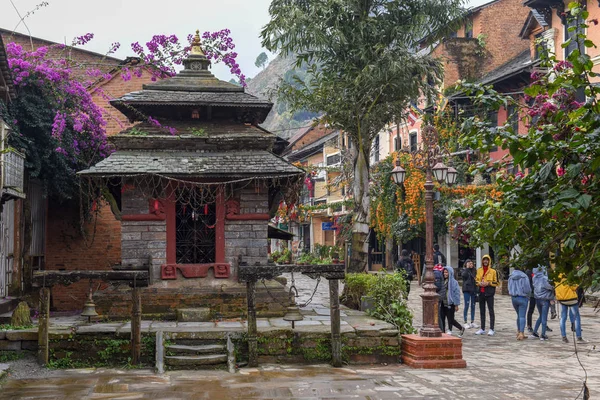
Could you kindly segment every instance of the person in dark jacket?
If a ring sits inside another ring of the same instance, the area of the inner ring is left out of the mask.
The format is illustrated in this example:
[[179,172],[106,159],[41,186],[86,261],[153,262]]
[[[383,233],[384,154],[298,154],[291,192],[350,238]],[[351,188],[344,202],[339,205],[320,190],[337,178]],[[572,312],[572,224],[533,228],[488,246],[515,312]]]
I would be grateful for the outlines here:
[[[473,261],[469,259],[464,262],[464,267],[462,271],[462,277],[463,281],[462,288],[464,300],[464,325],[466,329],[475,328],[478,326],[474,323],[475,312],[476,294],[477,289],[475,280],[476,276],[476,270]],[[470,322],[468,324],[468,313],[470,307]]]
[[508,278],[508,290],[510,295],[511,295],[513,307],[517,314],[517,340],[522,340],[525,338],[524,331],[525,329],[526,315],[531,288],[528,276],[522,271],[515,269]]
[[446,258],[442,252],[440,251],[439,246],[438,244],[434,244],[433,248],[434,248],[433,258],[434,262],[434,265],[441,264],[442,266],[446,266]]
[[408,251],[404,248],[401,253],[401,256],[398,261],[396,265],[396,270],[400,272],[401,271],[405,271],[406,280],[407,284],[406,285],[406,297],[407,299],[410,292],[410,282],[414,279],[415,270],[413,261],[409,255]]
[[530,287],[530,291],[528,307],[526,320],[528,333],[530,336],[533,332],[532,318],[536,307],[536,302],[534,294],[533,283],[532,279],[533,277],[533,273],[531,269],[527,269],[525,272],[528,276]]
[[442,321],[442,330],[443,332],[446,319],[448,323],[448,330],[445,332],[450,335],[452,334],[451,327],[455,327],[459,329],[459,337],[463,336],[465,328],[456,321],[454,317],[456,311],[458,311],[460,303],[460,287],[457,280],[454,277],[454,269],[450,266],[446,266],[443,271],[443,282],[439,292],[439,310]]

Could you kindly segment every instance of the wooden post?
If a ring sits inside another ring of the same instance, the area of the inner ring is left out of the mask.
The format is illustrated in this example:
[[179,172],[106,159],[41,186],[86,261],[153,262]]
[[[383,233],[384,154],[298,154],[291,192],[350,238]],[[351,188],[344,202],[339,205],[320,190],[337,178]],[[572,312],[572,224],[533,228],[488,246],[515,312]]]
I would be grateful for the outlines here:
[[132,308],[131,331],[132,365],[138,365],[140,361],[141,351],[141,293],[139,288],[135,287],[132,290]]
[[256,281],[247,281],[247,295],[248,317],[248,336],[249,360],[248,367],[258,367],[257,354],[257,323],[256,318],[255,297]]
[[329,279],[330,309],[331,331],[332,362],[333,367],[342,367],[341,339],[341,326],[340,317],[339,294],[339,283],[338,279]]
[[48,335],[49,325],[49,316],[50,294],[50,288],[43,287],[40,292],[40,305],[38,325],[38,360],[41,365],[47,365],[49,360],[49,339]]

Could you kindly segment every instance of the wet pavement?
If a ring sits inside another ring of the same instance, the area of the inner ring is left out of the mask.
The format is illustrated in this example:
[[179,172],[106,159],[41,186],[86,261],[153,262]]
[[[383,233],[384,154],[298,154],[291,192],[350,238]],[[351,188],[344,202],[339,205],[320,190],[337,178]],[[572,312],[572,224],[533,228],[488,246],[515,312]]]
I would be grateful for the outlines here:
[[[64,371],[53,371],[50,376],[37,379],[7,379],[0,392],[0,399],[371,399],[511,399],[534,400],[584,398],[580,395],[584,373],[577,356],[587,371],[591,399],[600,398],[600,315],[589,306],[582,309],[583,335],[589,342],[579,345],[576,357],[573,342],[564,345],[560,339],[558,319],[550,321],[549,325],[554,331],[547,342],[537,340],[515,341],[515,315],[508,296],[497,295],[496,300],[496,336],[474,336],[474,329],[468,330],[463,339],[463,355],[468,365],[466,369],[436,370],[416,370],[400,365],[364,365],[335,369],[325,365],[264,365],[257,369],[243,368],[236,375],[222,371],[179,371],[157,376],[148,370],[109,370],[99,369]],[[409,302],[415,313],[415,326],[419,326],[421,318],[420,297],[421,289],[413,284]],[[313,301],[312,307],[325,309],[328,305],[327,290],[320,291]]]

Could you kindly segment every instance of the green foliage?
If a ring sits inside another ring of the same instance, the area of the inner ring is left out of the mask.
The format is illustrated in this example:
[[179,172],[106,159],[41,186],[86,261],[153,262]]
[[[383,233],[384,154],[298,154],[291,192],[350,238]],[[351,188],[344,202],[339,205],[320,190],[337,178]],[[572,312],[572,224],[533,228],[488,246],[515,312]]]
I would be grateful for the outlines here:
[[[424,95],[431,99],[435,96],[435,88],[442,75],[442,65],[435,57],[415,51],[425,37],[433,41],[458,27],[459,17],[463,15],[462,0],[368,0],[308,0],[300,2],[285,0],[273,0],[269,9],[271,20],[262,31],[263,47],[283,55],[297,54],[296,67],[307,65],[307,79],[280,83],[278,93],[280,98],[285,100],[293,110],[305,110],[323,114],[322,120],[335,129],[339,129],[348,134],[354,145],[352,165],[354,170],[353,193],[355,201],[354,230],[359,231],[368,223],[369,209],[369,160],[373,139],[388,122],[397,120],[403,116],[412,100]],[[362,265],[351,264],[352,269],[362,269]]]
[[128,135],[137,136],[148,136],[148,132],[134,127],[127,132]]
[[255,66],[259,68],[265,68],[268,62],[268,57],[266,53],[265,52],[261,52],[257,57],[255,61]]
[[[542,54],[541,69],[532,76],[533,83],[525,90],[527,101],[520,101],[497,92],[491,88],[467,85],[465,89],[477,106],[493,109],[513,105],[521,108],[521,115],[528,115],[529,126],[526,136],[514,131],[510,124],[491,129],[482,118],[475,116],[464,121],[461,141],[464,146],[489,151],[494,145],[508,150],[515,165],[527,174],[514,176],[497,173],[496,180],[502,195],[499,199],[471,198],[468,207],[454,211],[453,215],[467,221],[466,230],[474,247],[488,241],[498,252],[497,256],[508,258],[510,250],[518,245],[521,251],[509,259],[513,266],[541,263],[547,265],[551,252],[555,257],[553,274],[565,273],[570,281],[587,287],[600,288],[600,121],[600,106],[598,102],[598,88],[589,82],[598,75],[592,71],[593,62],[583,48],[593,46],[584,34],[589,13],[577,3],[570,3],[569,19],[578,20],[578,26],[570,28],[576,37],[564,43],[563,48],[577,42],[577,46],[568,57],[568,62],[557,60],[554,55]],[[577,93],[585,93],[587,100],[581,105],[574,100]],[[488,165],[481,165],[480,172],[490,169]],[[498,172],[504,165],[495,165]]]
[[0,362],[3,363],[7,362],[14,361],[21,359],[27,354],[21,351],[0,351]]
[[383,320],[392,324],[398,328],[400,334],[414,333],[412,313],[408,307],[406,300],[406,290],[407,282],[404,273],[397,272],[392,274],[384,273],[378,273],[373,283],[369,288],[367,295],[373,298],[376,306],[367,313],[376,318]]
[[23,330],[33,328],[34,324],[17,326],[9,324],[0,324],[0,331],[5,330],[3,331],[10,330]]
[[357,308],[363,295],[373,298],[375,305],[373,309],[368,311],[368,314],[378,319],[383,320],[392,324],[398,328],[401,334],[414,333],[412,314],[407,305],[406,300],[406,288],[407,282],[403,272],[390,273],[382,272],[378,274],[367,274],[363,273],[351,274],[346,274],[344,291],[341,300],[344,304],[350,307]]
[[208,134],[205,129],[201,128],[194,128],[191,130],[191,134],[198,137],[207,137],[208,135]]

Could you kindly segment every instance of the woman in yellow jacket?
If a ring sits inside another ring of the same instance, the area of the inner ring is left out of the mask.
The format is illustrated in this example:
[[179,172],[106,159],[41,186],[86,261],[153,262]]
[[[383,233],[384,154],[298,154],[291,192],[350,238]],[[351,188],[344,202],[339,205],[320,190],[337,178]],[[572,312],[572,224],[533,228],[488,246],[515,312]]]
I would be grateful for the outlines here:
[[489,255],[484,255],[482,258],[482,268],[478,269],[476,276],[476,284],[478,287],[478,294],[480,310],[481,328],[476,333],[476,335],[481,335],[485,334],[486,321],[485,316],[486,304],[489,311],[490,317],[490,328],[488,332],[489,337],[495,335],[494,328],[495,321],[494,304],[494,297],[496,289],[498,285],[498,278],[497,271],[491,267],[491,259]]
[[575,329],[578,342],[584,342],[581,331],[581,320],[578,303],[577,286],[571,285],[568,284],[566,278],[562,274],[559,276],[560,282],[555,284],[555,292],[556,300],[561,304],[561,312],[560,327],[563,343],[569,343],[566,334],[566,325],[567,313],[569,317],[572,324],[575,323]]

